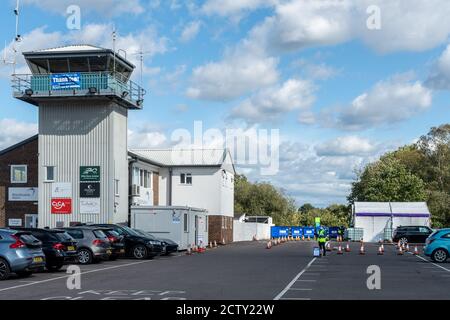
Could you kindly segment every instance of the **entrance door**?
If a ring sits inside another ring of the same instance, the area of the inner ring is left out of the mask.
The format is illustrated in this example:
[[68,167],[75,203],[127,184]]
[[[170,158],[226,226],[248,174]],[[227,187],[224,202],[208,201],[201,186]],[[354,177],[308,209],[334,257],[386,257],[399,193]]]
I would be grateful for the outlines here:
[[196,214],[195,219],[195,243],[198,245],[200,245],[198,235],[198,228],[199,224],[198,221],[198,217]]
[[25,227],[28,228],[37,228],[38,226],[38,215],[36,214],[29,214],[25,215]]

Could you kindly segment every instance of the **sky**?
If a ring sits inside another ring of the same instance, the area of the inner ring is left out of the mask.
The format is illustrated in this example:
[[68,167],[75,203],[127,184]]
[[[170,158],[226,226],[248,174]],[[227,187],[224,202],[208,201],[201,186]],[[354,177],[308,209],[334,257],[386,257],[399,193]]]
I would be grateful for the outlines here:
[[[266,165],[260,157],[254,162],[236,158],[238,173],[246,174],[252,181],[269,181],[295,199],[298,205],[308,202],[318,206],[326,206],[332,203],[345,203],[356,171],[386,152],[415,141],[431,128],[450,122],[450,2],[446,0],[253,0],[126,0],[20,0],[19,30],[22,40],[17,46],[16,73],[30,73],[19,53],[28,51],[74,44],[90,44],[112,49],[112,32],[115,27],[117,34],[117,48],[126,51],[127,57],[137,66],[132,80],[140,84],[141,70],[143,75],[142,85],[147,91],[144,109],[129,113],[129,146],[137,148],[167,148],[176,144],[177,133],[181,128],[194,134],[194,127],[201,122],[202,130],[217,129],[224,134],[231,129],[241,129],[244,134],[269,132],[269,136],[259,135],[253,150],[265,150],[266,145],[276,158],[276,170],[265,174],[260,168]],[[3,0],[0,15],[1,64],[0,69],[0,150],[37,133],[37,108],[12,98],[11,79],[15,30],[15,0]],[[206,139],[200,143],[191,142],[196,147],[213,148],[226,146],[217,138]],[[73,11],[67,12],[71,5],[80,7],[80,30],[70,25]],[[140,68],[139,51],[144,52],[144,68]],[[271,140],[278,132],[280,141]]]

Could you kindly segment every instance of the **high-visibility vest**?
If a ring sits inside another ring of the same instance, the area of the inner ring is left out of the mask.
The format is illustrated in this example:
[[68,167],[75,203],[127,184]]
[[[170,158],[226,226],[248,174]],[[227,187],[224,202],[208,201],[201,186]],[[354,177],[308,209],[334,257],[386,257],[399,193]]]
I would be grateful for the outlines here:
[[321,243],[325,243],[326,241],[326,239],[325,234],[323,230],[321,230],[320,232],[319,230],[318,242]]

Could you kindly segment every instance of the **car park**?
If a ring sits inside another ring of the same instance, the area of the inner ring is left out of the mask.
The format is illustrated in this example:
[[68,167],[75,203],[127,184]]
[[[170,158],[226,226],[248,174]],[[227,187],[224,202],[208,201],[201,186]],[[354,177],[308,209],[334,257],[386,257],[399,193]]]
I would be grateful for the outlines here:
[[42,243],[28,232],[6,229],[0,229],[0,280],[6,280],[12,272],[21,277],[26,277],[30,275],[34,272],[43,270],[45,266],[45,256],[42,250]]
[[425,243],[426,239],[434,232],[431,228],[424,226],[399,226],[394,230],[393,237],[393,242],[400,242],[401,244],[414,243],[420,244]]
[[450,256],[450,228],[446,228],[448,229],[443,229],[435,231],[434,233],[430,235],[426,241],[426,245],[424,248],[424,254],[429,257],[435,262],[442,263],[446,261]]
[[145,236],[147,236],[155,240],[161,241],[161,242],[164,246],[162,255],[169,255],[178,251],[178,249],[179,245],[175,242],[169,239],[158,238],[151,234],[142,230],[137,229],[133,229],[137,232]]
[[104,228],[93,227],[87,226],[78,226],[74,227],[59,229],[65,231],[72,237],[77,241],[78,245],[77,251],[78,255],[78,262],[81,264],[89,264],[103,260],[108,260],[112,254],[113,249],[111,245],[110,241],[106,235],[103,231]]
[[130,228],[129,227],[115,224],[94,224],[93,226],[105,228],[111,228],[120,235],[124,237],[125,243],[125,247],[126,255],[132,257],[136,259],[143,259],[152,258],[159,255],[163,252],[163,245],[160,241],[141,234]]
[[56,271],[62,268],[65,262],[71,262],[76,261],[78,256],[77,251],[77,243],[67,232],[47,229],[21,228],[17,228],[16,230],[28,232],[38,239],[42,244],[42,249],[45,255],[46,261],[46,268],[50,271]]

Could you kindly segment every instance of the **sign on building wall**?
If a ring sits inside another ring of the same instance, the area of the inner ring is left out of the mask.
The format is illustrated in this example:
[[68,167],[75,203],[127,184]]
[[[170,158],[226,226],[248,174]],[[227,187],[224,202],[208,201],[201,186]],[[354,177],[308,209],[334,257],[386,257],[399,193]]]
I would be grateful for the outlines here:
[[181,212],[178,211],[178,212],[174,210],[172,214],[172,223],[176,224],[180,224],[181,222]]
[[22,227],[22,219],[8,219],[8,226],[11,227]]
[[80,180],[81,182],[85,182],[100,181],[100,166],[81,166],[80,169]]
[[55,198],[72,198],[72,184],[70,183],[53,183],[52,186],[52,197]]
[[101,206],[99,198],[90,198],[88,199],[80,199],[80,214],[100,214],[100,206]]
[[78,89],[81,88],[81,78],[80,73],[66,73],[62,74],[52,74],[51,79],[51,84],[52,90],[74,89]]
[[91,183],[80,183],[80,197],[83,198],[100,198],[100,183],[98,182],[93,182]]
[[8,188],[8,201],[27,202],[37,202],[38,200],[38,188],[30,187],[26,188]]
[[72,214],[72,199],[55,198],[51,200],[51,214]]

